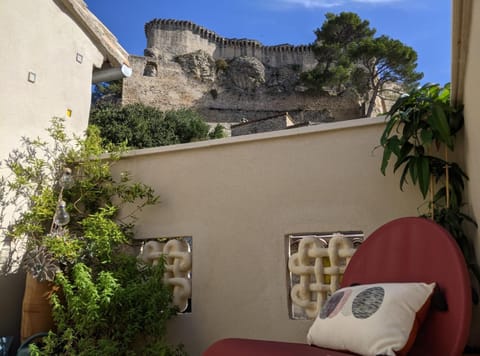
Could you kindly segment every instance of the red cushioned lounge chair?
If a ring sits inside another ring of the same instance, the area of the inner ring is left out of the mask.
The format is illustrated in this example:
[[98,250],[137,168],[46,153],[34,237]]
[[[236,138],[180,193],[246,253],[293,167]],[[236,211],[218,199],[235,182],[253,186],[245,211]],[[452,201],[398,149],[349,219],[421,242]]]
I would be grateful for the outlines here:
[[[342,281],[342,287],[349,286],[355,283],[363,284],[401,282],[436,282],[446,299],[448,310],[442,311],[431,307],[420,329],[409,355],[420,356],[461,356],[468,337],[471,318],[471,288],[464,258],[456,243],[447,231],[429,219],[415,218],[401,218],[390,222],[377,229],[359,248],[352,258],[347,268]],[[352,354],[302,344],[270,341],[228,338],[217,341],[204,352],[203,356],[311,356],[335,356]]]

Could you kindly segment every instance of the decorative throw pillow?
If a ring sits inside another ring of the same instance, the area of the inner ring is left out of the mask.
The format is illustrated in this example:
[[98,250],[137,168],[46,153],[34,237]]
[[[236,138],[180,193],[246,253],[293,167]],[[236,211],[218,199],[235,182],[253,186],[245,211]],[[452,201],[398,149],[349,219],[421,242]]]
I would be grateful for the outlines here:
[[343,288],[335,292],[327,301],[308,332],[307,339],[308,343],[326,348],[349,351],[363,355],[403,355],[407,354],[414,342],[419,326],[426,316],[435,284],[417,283],[382,283]]

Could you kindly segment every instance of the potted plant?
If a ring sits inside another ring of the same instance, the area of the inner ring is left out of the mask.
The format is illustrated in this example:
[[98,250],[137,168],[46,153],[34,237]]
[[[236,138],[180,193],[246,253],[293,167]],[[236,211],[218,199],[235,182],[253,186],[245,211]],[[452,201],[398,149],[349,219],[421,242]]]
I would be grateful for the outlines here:
[[3,206],[15,206],[14,220],[8,227],[8,238],[25,241],[26,251],[22,263],[31,277],[27,281],[47,282],[53,289],[48,294],[54,325],[43,339],[43,344],[31,345],[30,352],[41,355],[82,355],[147,354],[158,355],[183,354],[182,348],[169,346],[165,341],[166,321],[176,312],[171,301],[171,289],[162,282],[163,267],[161,263],[156,266],[139,265],[136,255],[139,245],[132,239],[136,211],[158,202],[158,198],[149,186],[134,181],[126,171],[115,178],[110,169],[119,158],[123,148],[110,146],[105,151],[96,127],[90,127],[85,138],[66,136],[63,119],[54,118],[49,131],[50,141],[24,138],[21,149],[12,152],[5,163],[12,175],[3,181]]
[[[464,125],[463,107],[452,106],[450,102],[450,85],[441,86],[437,84],[426,84],[421,87],[401,96],[386,114],[387,123],[380,140],[380,145],[383,149],[383,157],[381,167],[381,171],[385,176],[387,167],[393,163],[393,172],[400,170],[400,190],[409,180],[418,187],[424,199],[422,216],[431,218],[450,232],[457,242],[465,257],[467,265],[477,281],[480,281],[480,270],[477,263],[473,244],[468,235],[468,224],[476,228],[477,224],[471,217],[462,210],[464,206],[464,194],[465,182],[469,179],[458,163],[450,160],[455,147],[456,136]],[[478,303],[478,295],[474,291],[474,300]],[[392,157],[395,161],[391,164]]]

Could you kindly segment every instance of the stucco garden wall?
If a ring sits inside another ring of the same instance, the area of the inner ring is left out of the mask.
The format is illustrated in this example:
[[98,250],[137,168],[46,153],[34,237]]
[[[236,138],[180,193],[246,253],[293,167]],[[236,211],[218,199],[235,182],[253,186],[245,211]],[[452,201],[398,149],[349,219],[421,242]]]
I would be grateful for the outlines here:
[[224,337],[241,337],[304,342],[310,322],[289,319],[287,306],[286,257],[285,235],[289,233],[361,230],[368,234],[387,221],[402,216],[416,215],[421,198],[415,191],[400,192],[397,177],[390,173],[386,178],[380,172],[381,150],[373,151],[383,129],[383,119],[355,120],[276,132],[161,148],[132,151],[118,165],[117,169],[127,169],[137,178],[154,187],[161,199],[161,204],[144,211],[140,216],[136,237],[140,239],[174,236],[191,236],[193,240],[193,313],[179,316],[169,324],[170,339],[175,342],[183,342],[191,355],[199,355],[211,342]]

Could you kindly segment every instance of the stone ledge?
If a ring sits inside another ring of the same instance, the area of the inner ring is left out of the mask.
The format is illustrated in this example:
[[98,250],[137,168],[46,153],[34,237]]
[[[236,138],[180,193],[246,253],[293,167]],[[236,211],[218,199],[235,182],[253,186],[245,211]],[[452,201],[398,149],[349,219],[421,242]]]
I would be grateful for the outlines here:
[[208,148],[217,146],[238,144],[256,141],[277,139],[289,137],[341,130],[358,128],[368,126],[381,125],[385,123],[385,117],[365,118],[322,124],[286,130],[232,137],[189,143],[141,149],[132,150],[122,154],[123,158],[142,156],[178,151],[197,149]]

